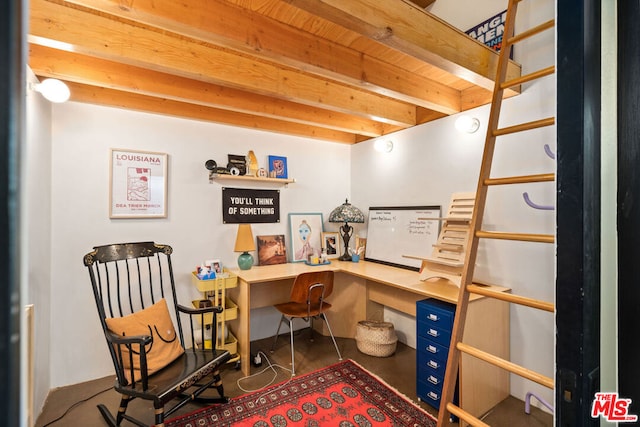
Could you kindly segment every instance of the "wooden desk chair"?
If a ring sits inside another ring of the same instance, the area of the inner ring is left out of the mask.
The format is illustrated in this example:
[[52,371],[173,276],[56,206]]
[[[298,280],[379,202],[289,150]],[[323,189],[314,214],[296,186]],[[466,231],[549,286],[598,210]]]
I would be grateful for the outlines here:
[[332,306],[324,300],[333,292],[334,271],[303,272],[297,276],[292,286],[290,297],[290,301],[273,306],[282,314],[275,337],[272,349],[273,351],[277,342],[281,325],[285,320],[289,323],[292,371],[292,376],[295,375],[294,341],[293,320],[298,318],[310,323],[311,334],[313,334],[313,319],[319,317],[323,319],[326,324],[338,355],[339,360],[343,360],[325,314]]
[[[222,312],[222,307],[190,308],[178,304],[171,262],[172,247],[148,242],[98,246],[84,256],[84,264],[88,269],[99,316],[116,374],[115,390],[121,394],[121,402],[116,419],[103,404],[97,406],[107,423],[112,426],[120,425],[124,419],[142,427],[146,424],[126,414],[128,402],[136,398],[153,401],[155,412],[155,425],[163,426],[166,417],[191,400],[197,399],[207,402],[227,402],[219,373],[219,367],[231,357],[229,351],[195,348],[194,319],[203,325],[205,313],[212,317],[216,325],[216,315]],[[190,348],[185,348],[182,318],[188,319],[190,330]],[[221,397],[197,398],[201,393],[213,387]],[[176,398],[180,399],[166,412],[165,405]],[[200,343],[205,343],[204,328],[200,328]]]

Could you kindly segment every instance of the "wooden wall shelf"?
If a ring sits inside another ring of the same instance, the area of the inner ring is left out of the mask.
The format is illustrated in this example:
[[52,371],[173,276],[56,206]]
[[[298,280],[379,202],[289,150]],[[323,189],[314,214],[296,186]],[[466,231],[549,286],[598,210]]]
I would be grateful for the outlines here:
[[234,175],[219,174],[210,176],[210,184],[214,181],[247,181],[258,182],[277,183],[282,185],[286,185],[291,183],[295,183],[295,179],[290,178],[288,179],[280,178],[260,177],[240,175]]

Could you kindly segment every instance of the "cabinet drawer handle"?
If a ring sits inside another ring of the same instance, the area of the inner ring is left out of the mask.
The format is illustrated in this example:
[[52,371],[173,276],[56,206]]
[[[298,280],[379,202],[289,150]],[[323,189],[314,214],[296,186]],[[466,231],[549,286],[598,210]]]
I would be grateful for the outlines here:
[[430,375],[428,378],[428,381],[435,385],[439,384],[439,382],[437,378],[433,376]]
[[440,320],[439,319],[439,318],[436,314],[430,313],[428,316],[429,320],[436,321]]
[[438,337],[439,335],[437,330],[433,329],[430,328],[427,333],[432,336],[434,337]]
[[427,392],[428,397],[429,397],[433,400],[437,400],[439,399],[439,395],[431,391],[428,394]]
[[437,353],[437,349],[436,347],[432,345],[428,345],[426,349],[430,352],[434,354]]
[[436,369],[440,366],[439,365],[436,361],[430,360],[429,361],[427,364],[429,366],[435,369]]

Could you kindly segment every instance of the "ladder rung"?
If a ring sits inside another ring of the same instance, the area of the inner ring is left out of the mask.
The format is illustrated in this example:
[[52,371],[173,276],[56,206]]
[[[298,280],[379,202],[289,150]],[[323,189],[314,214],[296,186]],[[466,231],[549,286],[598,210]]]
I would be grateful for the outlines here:
[[555,388],[553,379],[504,359],[478,349],[461,342],[457,342],[456,347],[457,349],[463,352],[493,365],[530,380],[551,389]]
[[555,125],[555,117],[551,117],[547,118],[529,122],[504,128],[496,129],[493,132],[493,136],[500,136],[518,132],[530,130],[547,126]]
[[508,177],[498,178],[491,178],[484,180],[484,185],[501,185],[514,184],[531,183],[540,182],[555,181],[555,173],[550,173],[548,174],[541,174],[521,176]]
[[501,300],[512,303],[514,303],[554,313],[555,309],[554,304],[549,302],[504,292],[501,292],[482,286],[472,284],[466,286],[469,292]]
[[446,406],[447,410],[452,414],[455,415],[466,422],[470,425],[474,427],[490,427],[490,426],[452,403],[448,403]]
[[517,233],[493,232],[480,230],[475,233],[476,237],[483,238],[510,240],[524,241],[546,243],[554,243],[554,236],[552,235],[539,234]]
[[554,65],[548,67],[526,75],[504,82],[500,84],[500,89],[505,89],[520,85],[555,73],[555,66]]
[[523,32],[519,34],[507,39],[506,44],[512,45],[521,41],[525,39],[540,33],[555,26],[555,19],[550,20],[530,29]]

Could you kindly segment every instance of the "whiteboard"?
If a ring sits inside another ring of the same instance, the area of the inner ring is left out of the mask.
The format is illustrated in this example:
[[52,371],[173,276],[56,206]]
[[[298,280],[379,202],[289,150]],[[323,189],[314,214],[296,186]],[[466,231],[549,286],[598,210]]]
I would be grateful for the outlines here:
[[433,245],[436,244],[439,231],[441,206],[403,206],[399,207],[370,207],[369,211],[365,260],[406,268],[418,271],[421,265],[421,260],[405,257],[408,256],[426,258],[432,253]]

